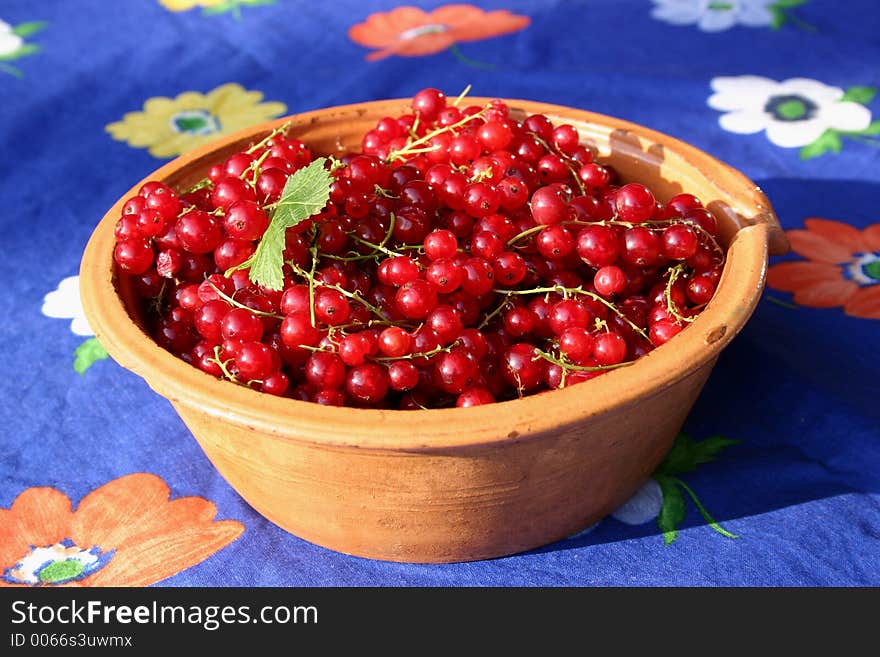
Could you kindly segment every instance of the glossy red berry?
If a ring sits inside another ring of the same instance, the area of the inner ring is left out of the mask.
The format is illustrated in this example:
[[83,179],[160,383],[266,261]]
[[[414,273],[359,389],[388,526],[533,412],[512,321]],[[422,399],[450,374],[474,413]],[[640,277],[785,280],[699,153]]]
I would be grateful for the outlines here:
[[133,275],[143,273],[148,270],[153,263],[154,257],[154,253],[151,246],[147,240],[142,238],[134,238],[121,241],[117,243],[114,249],[114,258],[116,262],[123,271]]
[[620,250],[618,238],[611,228],[604,226],[587,226],[578,233],[576,247],[578,256],[590,266],[598,268],[614,264],[618,257]]
[[556,187],[551,186],[549,187],[541,187],[532,194],[530,204],[532,215],[536,224],[548,225],[557,224],[566,219],[567,213],[567,200],[560,189]]
[[349,369],[345,381],[345,388],[348,395],[355,403],[366,404],[373,404],[382,400],[386,395],[389,384],[387,370],[383,367],[375,363],[367,363]]

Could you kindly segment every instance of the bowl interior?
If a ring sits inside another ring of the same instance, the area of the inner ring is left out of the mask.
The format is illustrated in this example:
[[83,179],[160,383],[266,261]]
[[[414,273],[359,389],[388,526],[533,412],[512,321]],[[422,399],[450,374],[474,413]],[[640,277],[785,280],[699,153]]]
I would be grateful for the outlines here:
[[[786,243],[767,199],[748,178],[687,144],[637,125],[575,109],[526,101],[508,100],[515,118],[541,112],[555,122],[571,123],[580,132],[581,142],[594,148],[600,161],[613,165],[624,181],[636,180],[649,186],[661,202],[683,191],[699,196],[719,221],[720,242],[728,249],[728,260],[714,299],[687,330],[627,368],[612,371],[586,384],[518,400],[474,408],[419,411],[420,421],[415,427],[411,411],[329,408],[288,399],[274,398],[214,379],[162,350],[145,333],[140,309],[128,277],[115,275],[112,260],[112,230],[125,198],[136,192],[140,182],[108,212],[90,244],[83,265],[84,276],[97,285],[115,286],[122,303],[88,301],[84,293],[87,314],[102,342],[120,363],[142,375],[154,389],[173,401],[195,400],[219,417],[231,416],[290,439],[329,441],[336,444],[431,450],[438,435],[444,438],[443,444],[473,445],[552,429],[560,424],[572,423],[613,406],[633,404],[641,397],[652,395],[713,359],[749,318],[763,286],[769,242],[771,252],[784,252]],[[258,141],[270,130],[290,120],[290,135],[305,141],[315,153],[338,156],[359,148],[361,136],[381,117],[408,111],[408,100],[394,100],[332,108],[281,119],[243,131],[185,155],[159,169],[147,179],[159,179],[176,188],[187,188],[205,177],[210,166]],[[278,420],[296,415],[296,432],[289,432]],[[475,98],[471,102],[481,104],[489,99]]]

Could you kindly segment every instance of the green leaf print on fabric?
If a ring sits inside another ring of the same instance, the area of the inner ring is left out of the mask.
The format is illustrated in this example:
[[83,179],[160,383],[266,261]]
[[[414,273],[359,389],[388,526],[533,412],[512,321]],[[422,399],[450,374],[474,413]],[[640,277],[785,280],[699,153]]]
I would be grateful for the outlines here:
[[275,0],[228,0],[219,4],[205,7],[202,12],[205,16],[216,15],[226,13],[231,13],[236,20],[241,20],[242,16],[241,7],[251,7],[269,5],[275,4]]
[[74,353],[75,357],[73,365],[73,369],[82,376],[95,362],[105,359],[109,357],[106,351],[96,338],[93,337],[86,340],[77,347]]
[[684,520],[686,510],[684,497],[672,477],[661,475],[655,475],[655,479],[660,486],[663,497],[663,502],[657,518],[658,525],[664,536],[664,543],[668,545],[675,541],[678,535],[677,528]]
[[867,105],[873,100],[877,93],[877,88],[869,86],[854,86],[846,89],[841,101],[849,101]]
[[[865,129],[853,131],[827,129],[818,139],[800,149],[800,159],[807,160],[831,152],[837,154],[842,150],[842,138],[847,138],[876,147],[880,147],[880,140],[871,138],[880,135],[880,121],[873,121]],[[846,89],[844,94],[837,102],[851,102],[866,106],[876,97],[878,91],[877,87],[869,86],[853,86]]]
[[32,21],[19,24],[12,29],[12,33],[24,38],[40,31],[46,27],[48,23],[44,21]]
[[790,11],[795,8],[806,4],[809,0],[779,0],[767,7],[773,16],[771,24],[772,29],[778,30],[784,25],[789,22],[797,27],[806,31],[814,32],[818,31],[816,27],[804,21]]
[[41,46],[33,43],[26,43],[25,38],[35,34],[45,28],[47,23],[43,21],[33,21],[23,23],[13,26],[0,19],[0,72],[5,72],[17,78],[23,78],[24,74],[22,70],[10,62],[35,54],[41,50]]
[[714,436],[698,442],[681,432],[677,437],[670,451],[655,471],[653,478],[660,486],[663,496],[663,502],[657,518],[658,527],[663,532],[665,545],[670,545],[678,539],[678,528],[684,520],[686,512],[686,502],[685,493],[689,497],[706,523],[716,532],[728,538],[739,538],[719,525],[705,508],[692,488],[678,476],[695,471],[699,465],[712,461],[724,450],[739,441],[719,436]]

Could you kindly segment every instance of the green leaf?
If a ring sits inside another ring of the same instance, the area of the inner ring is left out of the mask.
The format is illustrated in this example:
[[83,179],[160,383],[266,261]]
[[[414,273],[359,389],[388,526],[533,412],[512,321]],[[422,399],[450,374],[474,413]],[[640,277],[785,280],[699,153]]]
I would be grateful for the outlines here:
[[24,44],[13,52],[2,55],[0,55],[0,61],[9,61],[18,59],[35,53],[41,51],[41,46],[34,44]]
[[820,156],[829,151],[836,153],[840,152],[842,145],[839,133],[829,128],[817,139],[813,142],[803,147],[800,151],[800,159],[805,160]]
[[688,435],[680,433],[677,437],[670,451],[657,469],[655,474],[666,475],[677,475],[693,471],[702,463],[713,461],[719,453],[727,447],[737,443],[738,441],[720,436],[714,436],[700,442],[696,442]]
[[73,368],[78,374],[83,375],[95,362],[105,359],[109,357],[106,351],[96,338],[93,337],[86,340],[77,347],[74,353],[75,357]]
[[865,105],[869,104],[873,100],[876,95],[878,90],[876,87],[868,86],[855,86],[847,88],[840,102],[850,101]]
[[663,499],[657,521],[659,529],[663,532],[665,545],[669,545],[677,539],[677,529],[684,519],[685,515],[685,500],[674,479],[663,475],[655,475],[655,479],[661,488]]
[[325,168],[326,158],[317,159],[288,178],[269,225],[252,257],[237,267],[241,269],[250,267],[250,281],[274,290],[281,290],[283,286],[283,252],[285,248],[286,230],[306,220],[323,209],[329,199],[330,187],[334,179]]
[[38,32],[45,28],[48,24],[46,21],[33,21],[19,24],[12,29],[13,33],[23,38],[29,36]]

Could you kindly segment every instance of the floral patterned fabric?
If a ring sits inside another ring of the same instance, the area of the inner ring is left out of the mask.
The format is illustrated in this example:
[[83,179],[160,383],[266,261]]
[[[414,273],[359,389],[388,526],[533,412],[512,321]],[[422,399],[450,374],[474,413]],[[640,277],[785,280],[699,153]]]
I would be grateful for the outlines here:
[[[6,279],[0,290],[0,341],[5,346],[0,451],[0,582],[2,586],[507,585],[880,585],[880,418],[877,373],[880,362],[880,130],[879,15],[874,0],[832,3],[815,0],[502,0],[478,3],[363,1],[308,3],[291,0],[139,0],[122,3],[7,0],[0,7],[0,191]],[[641,123],[693,144],[748,174],[769,195],[792,246],[791,254],[771,260],[766,293],[749,324],[725,351],[670,453],[637,494],[607,518],[570,538],[527,553],[478,563],[429,566],[383,563],[341,555],[293,537],[254,512],[216,472],[166,400],[108,358],[81,312],[77,274],[85,242],[108,207],[133,184],[170,158],[228,132],[281,115],[339,104],[409,95],[428,85],[456,95],[470,83],[475,94],[540,100],[583,108]]]

